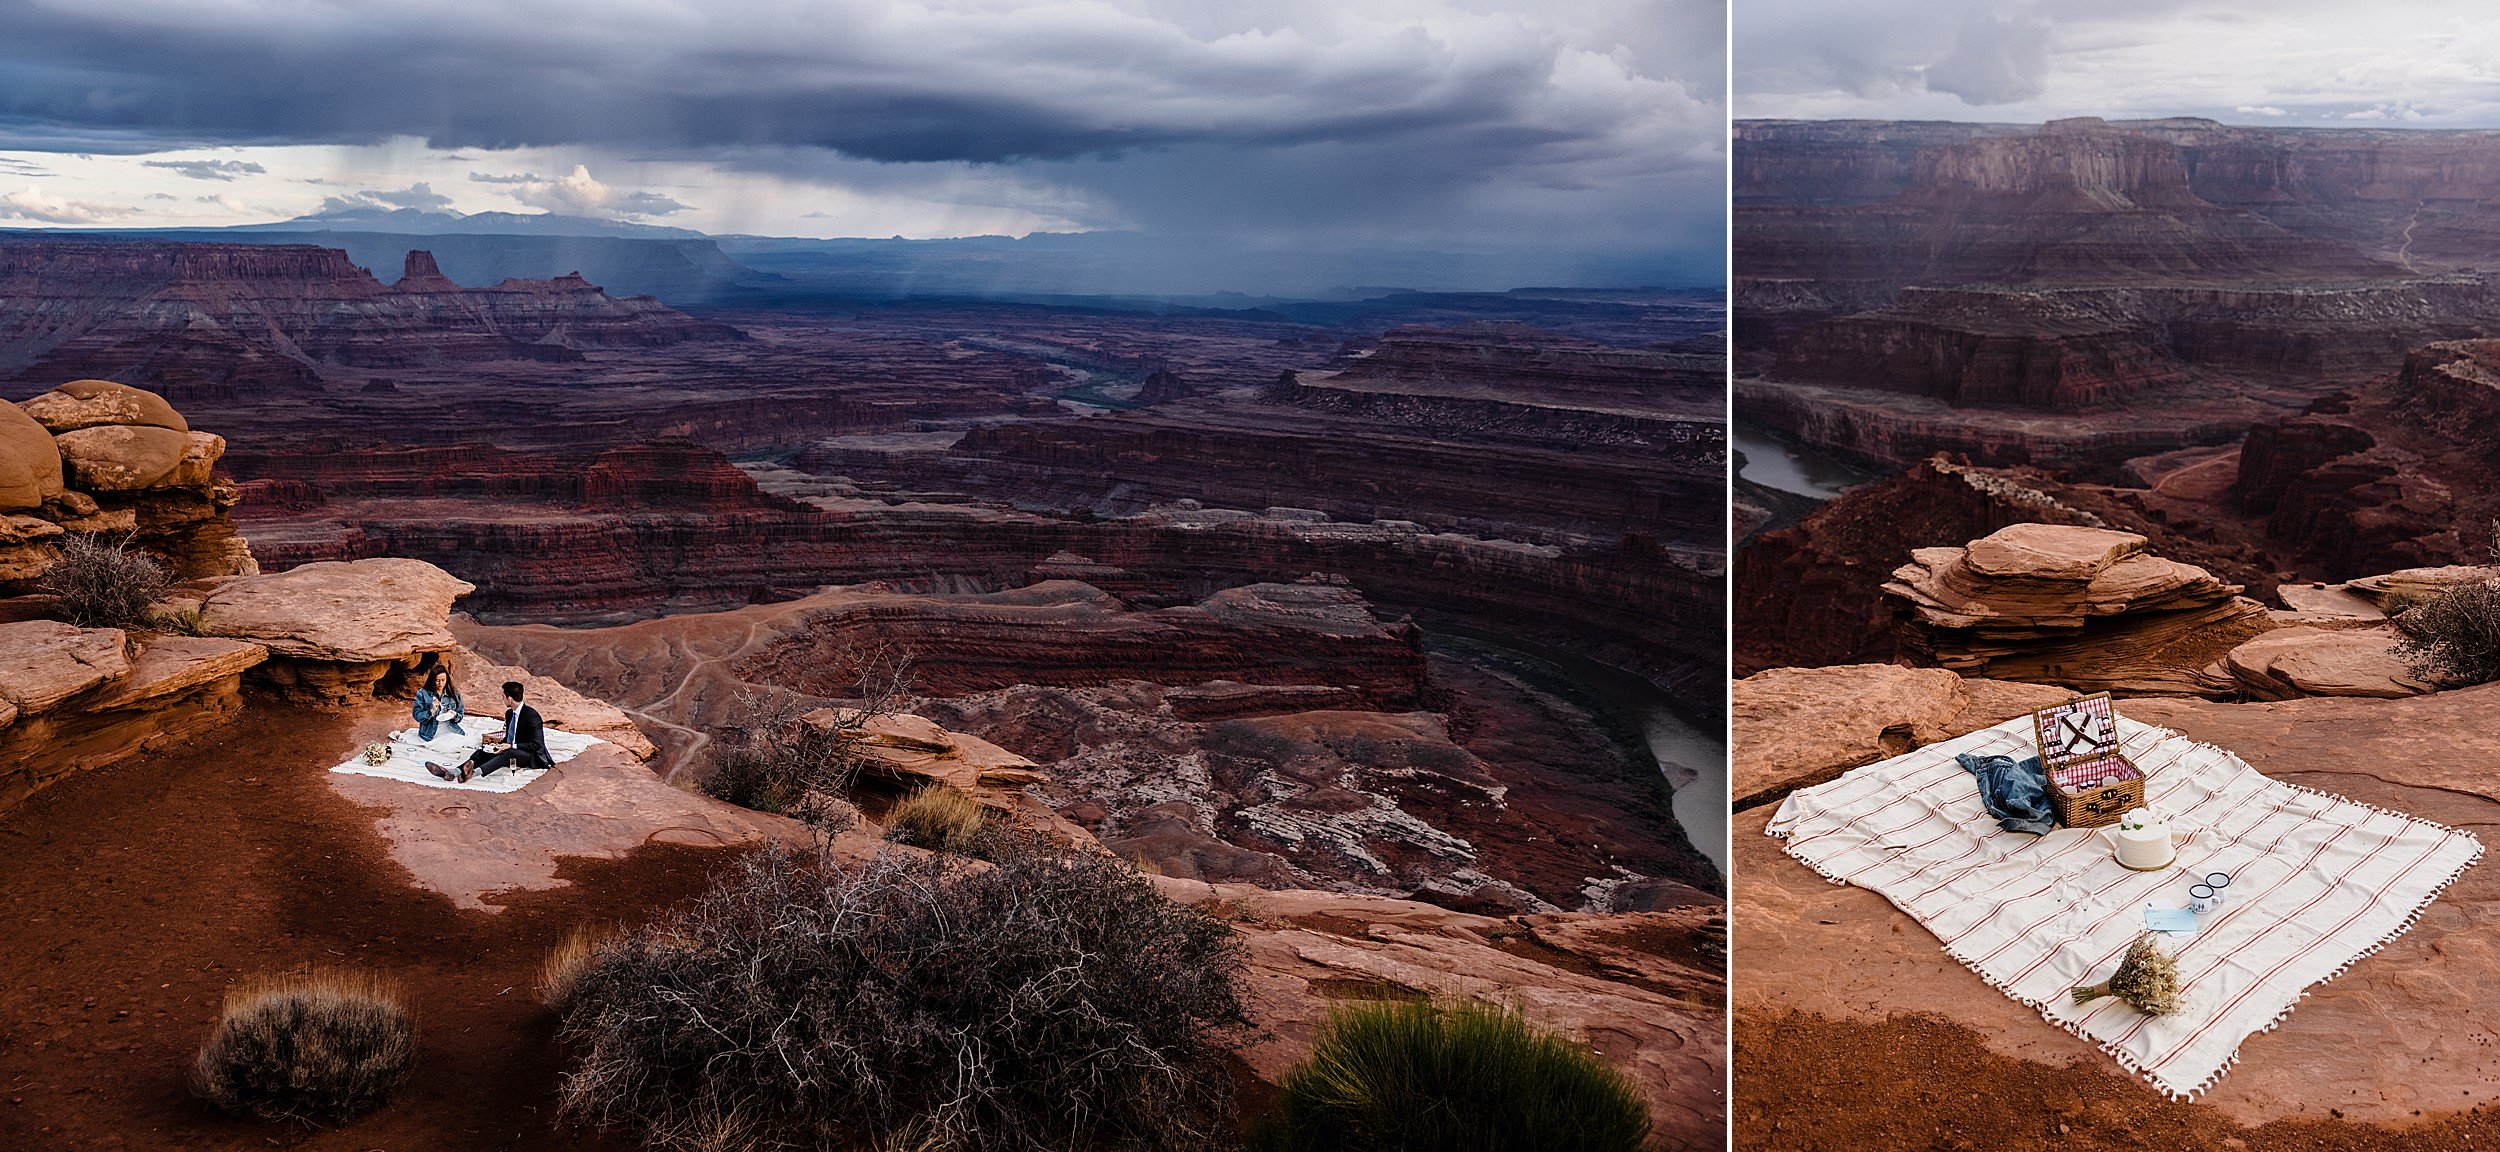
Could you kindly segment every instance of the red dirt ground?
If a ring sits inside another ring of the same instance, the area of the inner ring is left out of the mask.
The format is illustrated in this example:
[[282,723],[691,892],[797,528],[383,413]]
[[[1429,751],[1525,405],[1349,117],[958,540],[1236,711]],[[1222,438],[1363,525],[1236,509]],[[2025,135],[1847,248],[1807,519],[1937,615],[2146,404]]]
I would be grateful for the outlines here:
[[[701,889],[728,853],[654,846],[618,862],[574,861],[564,874],[573,886],[518,896],[499,914],[457,911],[446,898],[418,891],[388,857],[367,813],[336,795],[322,779],[333,750],[353,746],[354,716],[321,716],[256,700],[235,726],[202,743],[67,780],[0,816],[0,1149],[330,1149],[352,1152],[440,1149],[627,1149],[629,1141],[558,1129],[552,1114],[560,1065],[551,1016],[534,997],[537,961],[577,923],[633,923]],[[187,1090],[188,1068],[228,986],[243,976],[314,965],[356,965],[401,980],[418,1019],[416,1072],[390,1105],[340,1130],[310,1130],[226,1118]]]
[[2057,1067],[1993,1054],[1973,1030],[1933,1016],[1897,1016],[1879,1025],[1836,1021],[1807,1013],[1759,1011],[1737,1015],[1733,1052],[1735,1148],[1773,1152],[2181,1152],[2436,1152],[2500,1148],[2500,1114],[2456,1113],[2399,1128],[2327,1121],[2289,1120],[2244,1128],[2208,1108],[2165,1101],[2151,1087],[2104,1066]]

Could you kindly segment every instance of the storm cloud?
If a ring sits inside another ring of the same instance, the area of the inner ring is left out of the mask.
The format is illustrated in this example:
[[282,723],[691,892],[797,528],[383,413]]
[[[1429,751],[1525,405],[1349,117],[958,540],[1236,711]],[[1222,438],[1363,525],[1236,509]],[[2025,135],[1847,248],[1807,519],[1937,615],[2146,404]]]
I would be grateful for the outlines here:
[[[1179,5],[1132,0],[940,3],[935,0],[764,0],[703,6],[580,0],[380,0],[352,5],[308,5],[280,0],[76,2],[14,4],[0,55],[0,150],[126,154],[242,146],[367,145],[410,136],[437,150],[577,149],[596,157],[710,162],[792,178],[1042,189],[1090,226],[1393,232],[1404,242],[1517,243],[1526,229],[1563,244],[1585,226],[1588,246],[1715,244],[1723,110],[1722,4],[1715,0],[1599,0],[1573,5],[1453,0],[1253,0]],[[609,164],[511,184],[530,206],[615,216],[663,216],[701,197],[604,183]]]
[[2401,0],[2363,6],[2317,0],[1948,0],[1918,5],[1867,5],[1854,0],[1745,0],[1734,8],[1736,113],[1744,117],[1937,118],[2030,121],[2077,115],[2120,117],[2203,116],[2232,122],[2323,125],[2378,122],[2450,127],[2500,127],[2500,21],[2488,4],[2463,0]]

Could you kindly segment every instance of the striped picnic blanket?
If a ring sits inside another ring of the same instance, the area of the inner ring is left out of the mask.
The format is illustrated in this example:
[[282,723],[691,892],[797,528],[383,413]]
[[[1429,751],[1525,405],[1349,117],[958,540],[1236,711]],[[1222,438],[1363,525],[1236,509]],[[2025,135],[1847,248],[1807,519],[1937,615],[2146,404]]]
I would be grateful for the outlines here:
[[[1875,890],[1940,938],[1946,951],[2003,992],[2100,1048],[2174,1098],[2191,1098],[2227,1073],[2247,1035],[2276,1025],[2314,983],[2329,979],[2405,931],[2428,903],[2481,855],[2480,843],[2470,834],[2265,777],[2227,751],[2121,717],[2121,747],[2148,775],[2147,804],[2193,835],[2167,872],[2136,872],[2119,865],[2097,831],[2064,828],[2042,837],[2002,831],[1983,809],[1973,777],[1954,760],[1958,752],[2030,754],[2031,720],[2025,717],[1866,767],[1786,799],[1767,828],[1789,852],[1831,880]],[[2217,870],[2230,875],[2229,900],[2199,920],[2199,931],[2160,938],[2179,961],[2186,1007],[2166,1017],[2148,1017],[2111,996],[2075,1005],[2070,989],[2106,979],[2143,927],[2143,907],[2183,905],[2188,885]]]
[[[502,733],[501,720],[470,718],[463,733],[443,726],[432,741],[421,740],[415,728],[391,732],[387,744],[390,754],[381,766],[368,764],[359,753],[330,769],[337,773],[373,776],[429,787],[502,793],[519,791],[546,774],[546,770],[509,767],[490,775],[474,777],[464,784],[436,777],[424,767],[429,761],[454,769],[480,748],[484,735]],[[597,738],[548,727],[543,727],[543,738],[553,763],[562,764],[601,741]]]

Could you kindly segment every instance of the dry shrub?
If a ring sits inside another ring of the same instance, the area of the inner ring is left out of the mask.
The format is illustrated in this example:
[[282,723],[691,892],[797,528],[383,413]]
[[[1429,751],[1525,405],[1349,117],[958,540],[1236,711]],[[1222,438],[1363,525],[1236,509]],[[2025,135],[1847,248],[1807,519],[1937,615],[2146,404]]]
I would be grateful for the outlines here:
[[772,689],[744,690],[737,699],[737,720],[716,736],[713,770],[700,786],[706,795],[750,809],[793,816],[834,834],[856,824],[856,812],[836,803],[845,795],[857,774],[864,728],[874,719],[900,712],[911,701],[911,649],[860,649],[846,644],[829,659],[829,666],[852,674],[852,700],[847,713],[828,722],[811,724],[803,718],[815,706],[807,698]]
[[887,852],[863,863],[776,847],[754,853],[689,910],[612,945],[578,979],[559,1035],[581,1058],[562,1088],[567,1115],[636,1132],[655,1147],[768,1149],[873,1146],[1015,1152],[1194,1148],[1220,1143],[1229,1128],[1230,1082],[1212,1034],[1244,1021],[1232,982],[1240,954],[1229,929],[1197,911],[1167,901],[1117,859],[1016,844],[991,866],[952,857]]
[[712,773],[702,781],[701,790],[714,798],[758,811],[797,815],[811,794],[841,795],[857,773],[856,734],[843,729],[813,726],[801,719],[808,708],[801,700],[784,695],[749,692],[739,698],[740,723],[716,739],[717,752]]
[[131,547],[128,540],[108,542],[92,534],[70,534],[58,548],[58,559],[42,574],[38,586],[58,600],[63,619],[82,627],[129,627],[147,624],[149,606],[171,587],[171,575],[151,557]]
[[368,974],[321,969],[309,973],[260,978],[238,986],[227,994],[220,1019],[195,1060],[196,1090],[230,1114],[309,1123],[344,1122],[381,1105],[409,1071],[414,1055],[412,1018],[394,987]]
[[1547,1152],[1638,1152],[1651,1127],[1646,1103],[1627,1078],[1584,1045],[1532,1025],[1514,1010],[1468,1000],[1361,1003],[1332,1010],[1308,1058],[1281,1078],[1278,1111],[1261,1125],[1255,1143],[1264,1152],[1458,1152],[1481,1149],[1538,1149]]
[[542,1002],[561,1013],[570,1002],[581,977],[589,968],[601,950],[616,940],[620,933],[612,928],[583,925],[576,927],[541,960],[539,986]]
[[971,854],[983,831],[984,816],[980,803],[960,790],[944,784],[931,783],[909,794],[890,811],[885,836],[888,840],[925,849]]
[[2402,635],[2393,650],[2422,679],[2456,687],[2486,683],[2500,678],[2500,581],[2480,581],[2449,588],[2423,599],[2394,618]]

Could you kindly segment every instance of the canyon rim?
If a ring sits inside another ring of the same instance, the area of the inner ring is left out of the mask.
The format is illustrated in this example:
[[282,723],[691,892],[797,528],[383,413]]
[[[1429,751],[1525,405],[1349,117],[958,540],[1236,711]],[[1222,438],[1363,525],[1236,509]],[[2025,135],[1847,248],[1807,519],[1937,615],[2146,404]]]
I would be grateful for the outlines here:
[[[28,6],[3,18],[0,212],[0,939],[0,1147],[1016,1151],[1397,1147],[1418,1118],[1620,1151],[1721,1149],[1728,1131],[1729,944],[1724,6],[1677,0],[1354,7],[755,2],[601,9],[526,0],[486,9]],[[1433,1028],[1363,1075],[1399,1092],[1330,1096],[1332,1059],[1389,1019]]]

